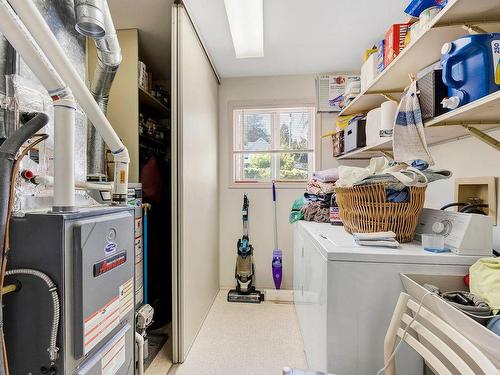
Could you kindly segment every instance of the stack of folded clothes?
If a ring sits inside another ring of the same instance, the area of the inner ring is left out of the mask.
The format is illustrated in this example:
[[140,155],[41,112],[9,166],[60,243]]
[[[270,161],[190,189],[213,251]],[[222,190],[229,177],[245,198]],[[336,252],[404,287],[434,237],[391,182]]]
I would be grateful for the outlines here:
[[[324,222],[326,223],[330,221],[329,212],[330,204],[334,190],[334,184],[338,177],[337,169],[330,169],[313,173],[313,178],[307,183],[306,190],[303,197],[301,197],[295,201],[290,218],[290,222],[302,219],[307,221]],[[301,206],[299,215],[297,206]]]

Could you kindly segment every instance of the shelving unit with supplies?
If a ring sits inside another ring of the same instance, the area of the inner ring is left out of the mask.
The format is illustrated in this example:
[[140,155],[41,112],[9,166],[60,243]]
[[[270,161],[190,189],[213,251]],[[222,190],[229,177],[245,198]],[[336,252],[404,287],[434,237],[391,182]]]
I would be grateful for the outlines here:
[[[432,21],[419,37],[406,46],[402,51],[384,71],[380,73],[372,83],[341,111],[339,115],[350,115],[367,112],[378,107],[388,99],[397,100],[409,83],[409,76],[439,60],[442,45],[466,34],[472,30],[483,30],[489,32],[500,32],[500,3],[496,0],[449,0],[447,5]],[[500,127],[500,92],[495,92],[485,97],[429,120],[425,122],[425,131],[428,144],[433,145],[462,138],[466,136],[473,136],[493,147],[500,151],[500,142],[486,133]],[[368,159],[373,156],[379,156],[392,151],[392,139],[388,139],[342,155],[337,159]]]

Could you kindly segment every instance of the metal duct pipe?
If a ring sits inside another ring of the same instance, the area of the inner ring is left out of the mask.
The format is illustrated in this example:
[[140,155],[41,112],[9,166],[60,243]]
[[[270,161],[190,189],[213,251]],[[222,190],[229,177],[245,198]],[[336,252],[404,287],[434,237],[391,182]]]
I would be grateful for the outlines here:
[[[10,209],[10,196],[12,172],[17,152],[26,141],[41,129],[48,123],[49,117],[43,113],[35,113],[24,116],[24,120],[28,121],[8,138],[3,143],[0,147],[0,244],[1,248],[0,255],[0,265],[2,262],[2,258],[5,251],[5,239]],[[5,364],[3,360],[3,341],[0,337],[0,375],[4,375]],[[0,308],[0,325],[1,335],[3,338],[3,318],[2,309]],[[0,296],[0,306],[2,306],[1,295]]]
[[[38,61],[45,55],[60,76],[72,91],[75,98],[105,141],[112,154],[115,168],[114,174],[113,201],[120,204],[126,203],[127,198],[128,172],[130,160],[128,150],[118,136],[109,122],[96,103],[88,88],[78,74],[37,8],[32,1],[22,0],[9,0],[10,3],[35,41],[43,52],[43,56],[39,56]],[[16,15],[9,13],[6,20],[18,19]],[[8,8],[7,0],[0,0],[1,4]],[[3,31],[4,25],[0,21],[0,30]],[[73,180],[69,183],[73,185]]]
[[75,0],[75,11],[77,22],[75,25],[76,30],[83,35],[94,38],[99,38],[105,35],[104,15],[102,11],[103,7],[102,4],[104,0]]
[[[116,32],[108,5],[106,0],[75,0],[75,10],[77,18],[77,22],[75,26],[76,30],[83,35],[94,39],[97,52],[97,60],[91,84],[91,92],[93,96],[103,113],[107,114],[108,101],[109,95],[114,79],[122,60],[121,50]],[[87,140],[88,145],[87,152],[87,175],[90,180],[101,180],[106,177],[105,152],[106,152],[105,145],[103,140],[94,127],[90,127],[88,131]]]

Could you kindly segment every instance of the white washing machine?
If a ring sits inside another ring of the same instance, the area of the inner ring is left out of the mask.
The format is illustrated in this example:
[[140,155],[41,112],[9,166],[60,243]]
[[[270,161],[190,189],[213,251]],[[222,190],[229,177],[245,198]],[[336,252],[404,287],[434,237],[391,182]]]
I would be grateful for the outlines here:
[[[436,254],[423,251],[419,243],[404,244],[398,249],[358,246],[344,228],[324,224],[300,221],[294,224],[294,301],[304,341],[306,355],[310,369],[325,371],[339,375],[375,375],[383,365],[383,342],[398,296],[403,289],[399,273],[415,273],[465,275],[470,267],[479,257],[457,255],[453,253]],[[422,359],[412,350],[403,346],[396,358],[397,373],[408,375],[423,375]]]

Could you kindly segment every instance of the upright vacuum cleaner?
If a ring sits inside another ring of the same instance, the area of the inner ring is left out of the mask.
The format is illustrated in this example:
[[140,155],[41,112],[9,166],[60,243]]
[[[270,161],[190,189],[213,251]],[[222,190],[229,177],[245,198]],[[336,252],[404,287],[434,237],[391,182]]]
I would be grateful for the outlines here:
[[237,257],[235,270],[236,288],[229,291],[227,298],[228,302],[261,303],[264,299],[264,294],[257,290],[255,288],[253,284],[254,278],[253,247],[249,241],[248,229],[249,211],[249,201],[247,195],[244,194],[242,211],[243,233],[242,238],[238,239],[237,248]]

